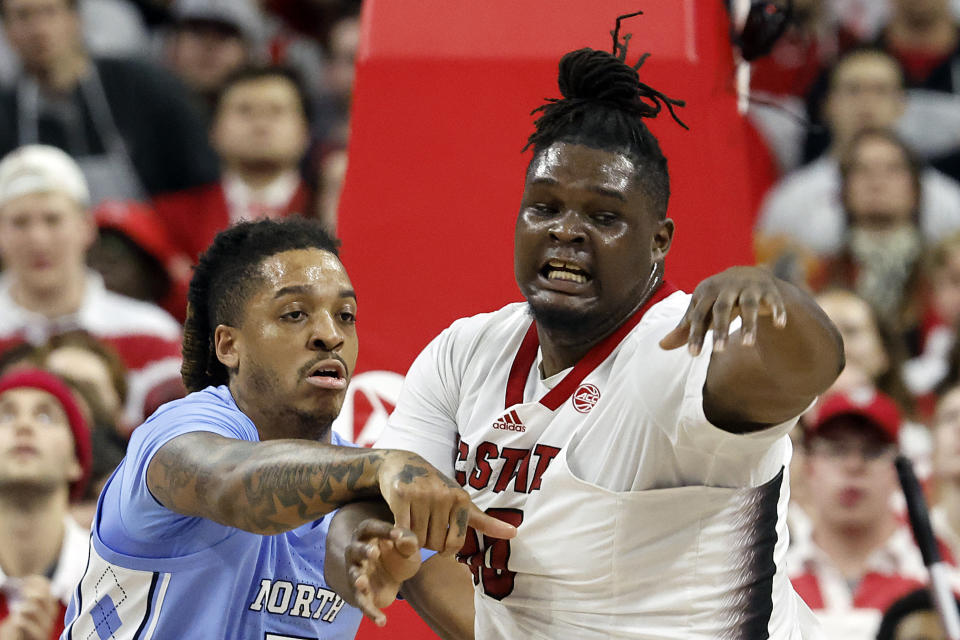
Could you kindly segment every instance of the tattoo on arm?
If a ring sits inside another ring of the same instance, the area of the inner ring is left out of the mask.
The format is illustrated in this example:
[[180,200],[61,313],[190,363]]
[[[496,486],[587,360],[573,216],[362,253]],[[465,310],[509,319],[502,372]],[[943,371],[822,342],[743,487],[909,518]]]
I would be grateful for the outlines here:
[[316,519],[355,498],[377,495],[376,469],[383,456],[375,450],[344,448],[316,443],[281,441],[257,444],[233,440],[212,434],[197,432],[174,438],[155,454],[148,470],[148,485],[154,496],[167,508],[188,515],[205,517],[240,529],[268,535],[286,531]]
[[416,478],[428,476],[428,471],[424,467],[410,464],[408,463],[403,468],[397,477],[404,484],[411,484]]

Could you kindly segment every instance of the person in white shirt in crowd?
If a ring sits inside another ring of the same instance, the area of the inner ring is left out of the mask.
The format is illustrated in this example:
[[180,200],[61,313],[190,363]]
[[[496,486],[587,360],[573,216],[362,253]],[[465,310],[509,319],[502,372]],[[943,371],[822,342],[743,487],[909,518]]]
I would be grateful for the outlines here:
[[90,433],[79,406],[66,385],[54,375],[38,369],[22,369],[0,376],[0,637],[4,640],[47,640],[58,637],[70,597],[86,566],[88,534],[70,518],[69,503],[83,495],[92,463]]
[[[824,118],[832,136],[831,148],[818,159],[783,178],[766,196],[758,218],[757,233],[767,237],[788,236],[797,244],[823,256],[833,255],[843,247],[846,224],[841,198],[841,180],[839,160],[856,133],[868,128],[892,128],[903,113],[906,105],[903,73],[895,59],[881,50],[862,48],[847,52],[832,69],[824,109]],[[920,224],[925,237],[933,241],[960,227],[960,184],[931,168],[924,168],[921,175]]]
[[300,175],[299,166],[309,145],[308,100],[297,75],[285,67],[246,67],[231,75],[220,93],[211,125],[210,136],[221,163],[222,180],[161,197],[154,201],[155,212],[164,224],[175,247],[195,261],[210,244],[218,232],[239,221],[281,217],[309,212],[312,200],[307,185]]
[[901,417],[895,403],[886,396],[867,387],[846,393],[834,393],[823,399],[805,433],[805,473],[810,486],[805,498],[813,526],[808,537],[792,538],[788,563],[794,588],[818,616],[830,640],[873,640],[883,612],[897,598],[925,583],[926,570],[909,528],[898,519],[891,502],[898,487],[894,467]]
[[52,335],[82,328],[117,349],[129,371],[129,391],[124,416],[129,425],[142,421],[145,403],[155,389],[170,389],[170,399],[184,393],[179,381],[181,325],[159,307],[107,291],[100,276],[86,267],[86,253],[96,237],[96,226],[89,209],[89,193],[81,170],[71,158],[55,147],[34,144],[14,151],[0,162],[0,254],[6,267],[0,278],[0,352],[25,341],[40,346]]
[[888,327],[906,340],[917,328],[922,305],[919,284],[922,274],[921,259],[926,246],[921,228],[921,163],[904,142],[890,129],[868,128],[858,132],[848,144],[840,158],[842,208],[845,220],[842,245],[830,259],[824,261],[823,279],[831,285],[849,288],[868,301]]

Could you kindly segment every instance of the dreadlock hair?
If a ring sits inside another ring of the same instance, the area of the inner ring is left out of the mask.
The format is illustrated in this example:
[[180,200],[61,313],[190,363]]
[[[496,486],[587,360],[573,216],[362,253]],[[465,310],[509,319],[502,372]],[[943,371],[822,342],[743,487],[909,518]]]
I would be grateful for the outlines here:
[[618,17],[613,35],[613,53],[586,48],[567,53],[561,59],[559,65],[558,86],[563,98],[552,98],[531,113],[543,112],[534,123],[535,129],[524,148],[533,147],[535,159],[542,150],[558,142],[578,144],[601,150],[621,153],[631,158],[638,167],[637,178],[642,189],[652,198],[654,208],[660,218],[665,217],[670,193],[667,162],[661,151],[657,140],[645,125],[643,119],[656,117],[665,105],[675,121],[686,129],[689,128],[675,115],[674,106],[684,106],[685,102],[670,98],[639,80],[638,70],[650,54],[643,54],[633,67],[625,62],[630,34],[619,40],[620,21],[643,12]]
[[216,327],[221,324],[237,327],[242,323],[247,299],[264,278],[259,266],[265,259],[285,251],[314,248],[330,252],[338,257],[339,242],[318,223],[297,216],[281,220],[264,220],[240,223],[218,234],[211,245],[199,259],[189,286],[187,313],[183,335],[181,376],[188,391],[193,392],[211,385],[228,384],[229,372],[216,356],[213,339]]

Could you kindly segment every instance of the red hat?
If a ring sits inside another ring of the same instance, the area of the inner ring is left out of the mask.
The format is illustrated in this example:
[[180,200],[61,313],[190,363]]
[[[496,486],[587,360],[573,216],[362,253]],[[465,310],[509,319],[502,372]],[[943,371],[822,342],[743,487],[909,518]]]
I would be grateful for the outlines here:
[[75,452],[82,470],[82,476],[72,483],[70,489],[71,500],[79,500],[83,495],[90,477],[92,466],[92,448],[90,432],[79,405],[66,384],[53,374],[39,369],[16,369],[0,378],[0,394],[10,389],[25,388],[38,389],[47,392],[56,398],[66,414],[75,444]]
[[824,397],[816,411],[808,429],[808,433],[815,433],[826,423],[839,416],[858,416],[867,420],[878,428],[891,443],[897,443],[902,419],[900,412],[895,402],[889,396],[871,388],[864,388],[846,392],[837,392]]
[[173,246],[165,229],[156,213],[147,205],[134,201],[106,200],[97,206],[93,213],[98,228],[116,230],[127,237],[154,258],[166,268],[177,252]]

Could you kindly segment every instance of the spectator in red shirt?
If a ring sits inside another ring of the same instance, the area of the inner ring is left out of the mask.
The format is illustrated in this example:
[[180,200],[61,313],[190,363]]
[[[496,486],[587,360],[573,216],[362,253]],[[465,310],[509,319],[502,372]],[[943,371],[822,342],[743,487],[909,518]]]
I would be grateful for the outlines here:
[[163,308],[182,324],[186,315],[187,292],[192,271],[190,258],[176,249],[170,239],[165,225],[150,206],[134,201],[110,201],[99,204],[92,212],[98,228],[98,238],[88,254],[88,264],[101,274],[108,289],[125,296],[154,303]]
[[180,350],[180,326],[170,315],[153,305],[107,291],[100,276],[85,267],[86,253],[97,232],[88,208],[88,194],[83,176],[75,162],[58,148],[33,144],[11,153],[0,164],[0,254],[6,267],[0,279],[0,351],[25,341],[40,346],[52,335],[75,329],[84,329],[117,349],[129,371],[125,420],[132,425],[140,424],[148,396],[158,387],[183,393],[179,380]]
[[210,244],[218,232],[239,221],[283,217],[308,211],[311,201],[308,189],[299,172],[299,165],[309,145],[308,103],[296,74],[281,67],[253,67],[240,70],[229,79],[219,97],[211,128],[211,139],[221,162],[222,176],[220,181],[158,198],[154,203],[156,212],[167,227],[171,241],[194,261]]
[[83,494],[91,463],[90,435],[79,407],[68,388],[52,374],[36,369],[15,371],[0,378],[0,639],[45,640],[58,638],[63,626],[64,613],[72,592],[83,573],[87,556],[88,536],[69,516],[69,500]]
[[792,540],[790,561],[791,579],[798,593],[820,618],[829,637],[846,640],[871,640],[878,629],[882,611],[897,598],[922,585],[926,577],[926,570],[909,530],[898,518],[890,504],[898,483],[893,466],[901,420],[897,407],[889,397],[868,388],[829,396],[823,400],[805,434],[805,470],[810,486],[805,499],[813,526],[809,538]]
[[906,73],[907,85],[911,87],[920,87],[956,93],[960,88],[954,85],[955,80],[950,69],[953,59],[960,56],[958,26],[952,12],[949,0],[891,0],[891,16],[881,35],[882,45],[899,60]]

